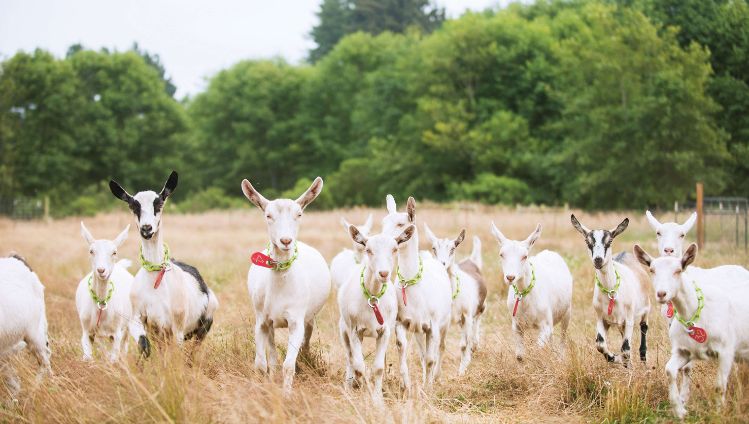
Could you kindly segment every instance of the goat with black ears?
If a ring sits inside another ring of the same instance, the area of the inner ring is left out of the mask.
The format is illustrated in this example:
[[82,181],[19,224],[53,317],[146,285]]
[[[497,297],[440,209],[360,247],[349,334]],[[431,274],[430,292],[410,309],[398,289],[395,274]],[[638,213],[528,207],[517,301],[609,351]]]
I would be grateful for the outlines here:
[[[134,315],[139,317],[148,330],[166,335],[171,334],[179,345],[185,340],[194,338],[199,342],[203,340],[212,326],[214,313],[218,306],[218,300],[214,294],[207,286],[197,269],[191,266],[173,259],[166,244],[162,242],[161,224],[162,210],[168,198],[176,188],[178,181],[178,174],[172,171],[161,192],[141,191],[133,196],[126,192],[115,180],[110,180],[110,188],[115,197],[126,202],[135,216],[141,238],[140,262],[142,267],[135,276],[131,297]],[[144,334],[138,342],[142,353],[147,356],[150,352],[150,342]]]

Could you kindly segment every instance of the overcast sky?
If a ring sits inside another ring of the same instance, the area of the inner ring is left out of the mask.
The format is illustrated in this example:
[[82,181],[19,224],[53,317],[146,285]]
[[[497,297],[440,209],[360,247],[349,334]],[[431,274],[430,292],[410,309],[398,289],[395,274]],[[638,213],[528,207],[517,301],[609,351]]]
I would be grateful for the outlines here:
[[[315,23],[320,0],[32,0],[0,0],[0,56],[7,58],[19,50],[31,51],[38,46],[62,57],[70,45],[80,43],[87,48],[127,50],[136,41],[146,50],[160,55],[162,62],[178,88],[177,96],[199,92],[206,87],[205,78],[243,59],[281,57],[293,63],[301,61],[314,44],[307,35]],[[481,10],[507,3],[507,0],[438,0],[437,3],[445,7],[451,17],[460,16],[466,9]]]

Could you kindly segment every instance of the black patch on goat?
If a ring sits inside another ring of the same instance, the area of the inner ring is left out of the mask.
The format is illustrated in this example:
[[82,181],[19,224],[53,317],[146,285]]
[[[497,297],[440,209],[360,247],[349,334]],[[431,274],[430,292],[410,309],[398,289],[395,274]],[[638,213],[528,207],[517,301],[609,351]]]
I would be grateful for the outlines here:
[[213,322],[213,318],[207,317],[204,312],[199,319],[197,328],[191,332],[185,335],[185,340],[189,340],[194,337],[198,342],[202,341],[211,329]]
[[628,339],[624,339],[622,346],[622,351],[626,353],[627,351],[628,353],[631,349],[630,344]]
[[19,261],[25,266],[29,269],[29,271],[33,272],[32,268],[31,268],[26,260],[21,256],[15,253],[11,253],[9,256],[9,258],[11,258],[15,259]]
[[159,213],[164,205],[164,201],[161,197],[157,197],[153,202],[154,215]]
[[147,358],[150,356],[150,352],[151,350],[149,341],[145,335],[141,335],[138,340],[138,343],[139,349],[142,355]]
[[641,337],[641,341],[639,350],[640,356],[641,361],[646,361],[647,349],[646,337],[648,330],[648,325],[645,321],[640,323]]
[[623,263],[624,259],[627,257],[628,253],[626,252],[621,252],[614,257],[614,261],[621,263]]
[[191,275],[198,283],[200,291],[207,296],[208,294],[208,288],[201,275],[198,270],[194,267],[182,262],[172,259],[172,263],[177,266],[185,272]]
[[128,202],[129,207],[130,209],[139,220],[140,218],[141,211],[141,207],[140,202],[136,200],[131,198]]
[[604,341],[603,337],[599,332],[596,337],[596,342],[599,343],[603,343]]

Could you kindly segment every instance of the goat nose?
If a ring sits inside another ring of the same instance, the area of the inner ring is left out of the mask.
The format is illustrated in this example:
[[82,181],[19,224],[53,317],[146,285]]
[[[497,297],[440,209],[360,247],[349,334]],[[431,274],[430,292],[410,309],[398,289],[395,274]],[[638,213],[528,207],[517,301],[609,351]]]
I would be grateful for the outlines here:
[[97,268],[97,272],[100,274],[104,274],[105,273],[105,269],[103,268]]
[[513,282],[514,281],[516,277],[513,275],[507,275],[506,278],[509,282]]
[[284,244],[286,246],[290,245],[292,241],[292,239],[290,238],[281,238],[280,240],[282,244]]
[[664,291],[659,291],[656,293],[658,298],[665,298],[666,294],[666,292]]
[[152,226],[150,224],[146,224],[141,227],[142,230],[145,231],[150,232],[152,230]]
[[387,278],[389,274],[389,271],[379,271],[379,275],[383,278]]
[[672,255],[674,253],[674,249],[672,248],[664,248],[664,253],[667,255]]

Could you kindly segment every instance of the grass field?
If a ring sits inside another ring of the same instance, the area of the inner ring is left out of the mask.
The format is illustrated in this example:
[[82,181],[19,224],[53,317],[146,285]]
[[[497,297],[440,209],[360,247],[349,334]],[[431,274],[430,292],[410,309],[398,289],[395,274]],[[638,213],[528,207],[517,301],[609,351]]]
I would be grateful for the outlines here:
[[[312,357],[301,363],[291,399],[282,396],[279,371],[270,381],[254,372],[253,314],[245,285],[250,253],[267,244],[266,227],[259,211],[249,206],[243,211],[185,215],[165,214],[162,232],[175,257],[197,266],[221,302],[212,331],[190,364],[175,346],[154,353],[148,361],[136,361],[136,346],[131,340],[130,353],[121,364],[110,365],[99,355],[92,363],[81,362],[80,329],[73,297],[78,281],[88,270],[88,249],[79,233],[79,219],[70,218],[51,222],[23,222],[0,220],[0,252],[16,251],[26,257],[46,287],[46,300],[54,375],[35,385],[35,361],[26,353],[15,361],[23,377],[23,389],[16,403],[0,407],[0,422],[345,422],[622,422],[671,421],[664,368],[670,349],[664,321],[653,307],[647,365],[635,360],[632,370],[607,363],[595,348],[594,316],[591,305],[593,270],[583,240],[569,225],[569,212],[550,209],[500,209],[477,206],[462,209],[417,204],[417,223],[427,222],[438,236],[456,236],[462,226],[468,230],[468,242],[460,247],[458,257],[469,255],[471,235],[480,235],[484,245],[484,274],[489,284],[488,307],[482,323],[483,341],[466,375],[458,379],[459,350],[457,325],[450,329],[442,377],[431,392],[405,399],[400,396],[397,358],[393,339],[386,362],[385,410],[374,407],[367,392],[343,390],[344,352],[337,334],[338,314],[334,294],[317,318]],[[569,349],[563,360],[549,351],[529,351],[524,363],[516,362],[511,342],[509,313],[504,302],[507,289],[499,278],[497,245],[488,231],[492,218],[509,238],[525,238],[539,221],[545,226],[534,252],[547,248],[563,254],[575,278]],[[741,364],[731,376],[727,406],[719,412],[715,409],[713,364],[700,363],[695,370],[688,422],[749,422],[749,367]],[[328,261],[351,242],[338,222],[341,215],[355,223],[362,223],[370,209],[357,209],[306,213],[299,238],[319,249]],[[615,251],[630,250],[637,240],[654,254],[654,237],[641,212],[630,213],[631,226],[614,244]],[[747,253],[730,245],[712,244],[698,255],[696,265],[706,267],[727,263],[747,264]],[[124,212],[84,219],[96,238],[113,238],[133,218]],[[614,227],[625,214],[578,214],[588,227]],[[120,251],[120,258],[137,259],[138,233],[131,228],[130,238]],[[413,382],[420,382],[420,367],[413,349],[410,363]],[[286,330],[279,330],[276,342],[283,355]],[[618,334],[612,331],[610,345],[614,351],[622,344]],[[376,232],[385,207],[373,211]],[[374,344],[365,340],[365,354],[371,354]],[[428,247],[420,226],[422,248]]]

